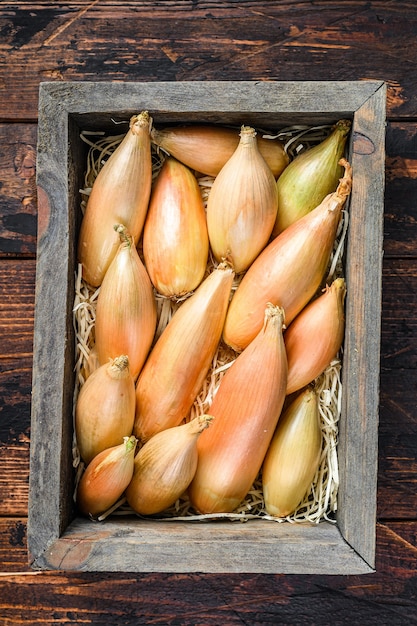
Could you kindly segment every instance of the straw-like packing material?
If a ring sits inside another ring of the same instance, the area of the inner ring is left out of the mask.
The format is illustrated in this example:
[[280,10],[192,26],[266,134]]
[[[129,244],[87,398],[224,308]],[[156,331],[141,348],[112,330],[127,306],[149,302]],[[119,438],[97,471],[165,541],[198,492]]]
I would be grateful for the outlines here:
[[[278,521],[318,523],[323,520],[334,522],[334,514],[337,510],[338,472],[337,444],[342,392],[341,377],[341,354],[329,366],[315,382],[319,397],[319,406],[323,442],[320,463],[310,489],[304,499],[292,514],[284,518],[274,518],[265,512],[262,488],[261,472],[244,500],[233,513],[203,515],[195,514],[185,493],[169,510],[152,519],[187,521],[220,518],[245,521],[255,518]],[[76,382],[74,392],[74,410],[80,387],[97,364],[94,351],[94,332],[96,304],[100,288],[93,289],[83,281],[79,265],[75,278],[75,298],[73,312],[73,320],[76,337]],[[222,342],[220,342],[205,383],[194,403],[188,419],[209,412],[212,400],[225,371],[230,367],[237,354]],[[86,164],[85,187],[81,191],[81,207],[83,212],[93,183],[104,162],[119,144],[124,135],[97,138],[97,133],[84,133],[81,138],[90,145]],[[330,126],[312,127],[294,126],[282,130],[273,136],[261,131],[257,131],[264,136],[281,138],[290,157],[294,157],[302,151],[322,141],[330,131]],[[345,237],[348,223],[348,213],[345,208],[336,239],[328,272],[322,286],[343,275],[342,262]],[[177,300],[166,298],[155,291],[158,319],[155,342],[183,300]],[[97,519],[102,520],[111,515],[135,514],[126,503],[125,497]],[[73,453],[73,464],[76,471],[76,486],[85,468],[78,450],[74,428]],[[203,201],[205,205],[214,179],[208,176],[198,176]],[[165,158],[164,152],[153,147],[153,177],[156,177]],[[207,274],[214,268],[215,263],[211,257],[207,267]],[[236,289],[240,279],[236,278],[232,289]]]

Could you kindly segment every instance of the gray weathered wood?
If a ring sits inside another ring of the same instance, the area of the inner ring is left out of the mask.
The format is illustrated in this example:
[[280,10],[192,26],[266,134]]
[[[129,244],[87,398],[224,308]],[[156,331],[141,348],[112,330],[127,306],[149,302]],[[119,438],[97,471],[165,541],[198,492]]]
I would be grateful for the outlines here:
[[[374,565],[380,296],[385,98],[385,86],[379,81],[345,82],[253,82],[123,83],[45,83],[40,88],[38,172],[40,211],[35,319],[28,547],[33,567],[73,569],[135,571],[247,571],[350,574],[371,571]],[[352,218],[347,257],[348,292],[347,331],[343,372],[345,386],[339,450],[342,457],[338,528],[324,522],[317,527],[254,523],[242,525],[144,522],[140,520],[95,524],[79,518],[73,522],[71,449],[74,340],[71,312],[73,297],[76,234],[80,218],[77,193],[82,181],[83,150],[78,132],[83,129],[115,129],[112,119],[120,121],[145,108],[160,122],[205,121],[253,125],[274,130],[293,123],[332,123],[345,116],[353,119],[353,146],[350,154],[355,177],[351,205]]]
[[340,471],[340,492],[338,500],[338,522],[345,538],[370,564],[374,566],[376,510],[377,451],[380,345],[382,274],[385,141],[385,128],[383,123],[375,124],[375,119],[385,120],[386,86],[382,86],[370,99],[365,102],[355,114],[355,124],[352,139],[353,185],[350,203],[349,234],[346,255],[346,279],[347,287],[346,310],[346,328],[344,345],[343,388],[343,409],[339,432],[340,436],[338,452]]
[[335,525],[324,523],[317,525],[291,524],[268,521],[251,520],[245,523],[226,521],[193,522],[136,520],[132,517],[98,523],[78,519],[73,522],[61,538],[50,546],[33,565],[42,569],[69,569],[103,571],[181,572],[244,573],[362,574],[372,572],[372,568],[344,541]]

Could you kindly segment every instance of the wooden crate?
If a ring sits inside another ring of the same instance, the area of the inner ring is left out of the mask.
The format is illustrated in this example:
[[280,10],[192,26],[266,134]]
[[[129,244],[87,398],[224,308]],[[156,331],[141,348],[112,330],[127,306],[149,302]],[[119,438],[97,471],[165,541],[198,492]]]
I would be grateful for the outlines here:
[[[383,223],[385,114],[386,92],[384,82],[370,81],[352,82],[219,82],[109,83],[101,82],[45,83],[40,86],[37,172],[40,210],[38,244],[34,348],[30,486],[28,530],[29,561],[34,569],[152,572],[249,572],[307,574],[360,574],[374,571],[375,544],[382,242]],[[98,129],[115,131],[113,120],[126,120],[141,110],[148,110],[159,124],[196,121],[215,122],[275,129],[295,124],[329,124],[343,118],[353,119],[349,157],[354,173],[347,247],[345,254],[347,293],[343,371],[343,402],[338,449],[340,478],[337,523],[303,524],[276,523],[257,520],[241,523],[227,521],[166,522],[113,517],[100,524],[75,515],[72,497],[74,482],[72,463],[74,364],[74,331],[72,323],[76,241],[81,216],[79,190],[83,185],[85,146],[80,139],[80,131]]]

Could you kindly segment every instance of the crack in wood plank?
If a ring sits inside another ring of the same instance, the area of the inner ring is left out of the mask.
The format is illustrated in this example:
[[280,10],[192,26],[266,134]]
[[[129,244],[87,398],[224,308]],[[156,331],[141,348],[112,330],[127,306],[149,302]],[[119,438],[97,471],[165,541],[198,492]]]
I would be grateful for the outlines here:
[[397,414],[399,413],[405,416],[405,418],[411,422],[409,423],[414,423],[416,422],[416,418],[412,413],[408,411],[397,402],[395,401],[391,398],[384,398],[383,404],[388,407],[389,405]]
[[48,37],[44,41],[42,45],[47,46],[57,37],[76,21],[80,19],[84,14],[101,0],[94,0],[86,6],[81,9],[72,17],[66,21],[60,26]]
[[379,523],[379,526],[383,528],[387,534],[395,538],[395,541],[399,541],[406,549],[410,551],[417,556],[417,546],[414,545],[405,539],[400,535],[396,532],[392,530],[389,526]]

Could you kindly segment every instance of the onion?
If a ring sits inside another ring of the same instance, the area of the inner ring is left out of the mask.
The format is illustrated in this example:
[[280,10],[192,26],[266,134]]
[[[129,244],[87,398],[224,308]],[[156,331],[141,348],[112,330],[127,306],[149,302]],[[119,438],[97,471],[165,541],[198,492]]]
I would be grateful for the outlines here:
[[136,440],[135,436],[126,437],[123,443],[102,451],[96,456],[87,467],[81,478],[77,488],[77,505],[81,512],[87,515],[96,516],[106,511],[116,503],[122,495],[132,478],[133,474]]
[[295,157],[282,174],[277,181],[278,201],[279,208],[272,236],[276,236],[295,221],[318,206],[327,195],[335,191],[343,170],[339,162],[343,156],[349,131],[351,127],[351,120],[340,120],[334,127],[329,136],[320,143]]
[[128,354],[132,377],[136,379],[145,361],[154,337],[157,318],[156,303],[150,278],[139,256],[132,239],[123,226],[119,225],[116,229],[120,235],[121,241],[118,251],[109,268],[104,278],[97,301],[96,320],[96,348],[100,364],[106,363],[109,359],[121,354]]
[[75,428],[77,445],[82,459],[87,465],[100,451],[118,444],[126,434],[132,434],[135,410],[135,389],[134,382],[129,369],[129,361],[127,355],[122,355],[93,371],[79,391],[75,411]]
[[324,371],[338,352],[342,344],[345,326],[344,309],[344,302],[346,291],[345,279],[337,278],[322,294],[303,309],[285,331],[284,338],[287,353],[288,363],[287,395],[296,391],[310,383]]
[[[152,127],[151,138],[155,144],[191,168],[201,173],[216,177],[236,149],[239,142],[237,130],[213,125],[191,125],[186,126],[169,127],[158,130]],[[258,135],[257,140],[259,149],[276,179],[290,162],[281,140],[264,138]]]
[[320,461],[322,442],[318,405],[318,397],[314,389],[308,388],[294,399],[281,416],[275,433],[265,458],[262,469],[262,483],[266,511],[272,516],[283,517],[292,514],[304,497],[312,482]]
[[284,313],[281,308],[270,305],[266,308],[263,328],[252,342],[236,359],[223,376],[209,411],[215,418],[209,429],[202,434],[198,442],[198,460],[197,471],[189,489],[191,504],[201,513],[217,513],[232,512],[246,496],[259,471],[279,418],[285,397],[287,374],[287,362],[282,334]]
[[207,224],[211,248],[217,261],[228,259],[232,264],[236,273],[244,272],[268,242],[277,214],[277,195],[276,184],[273,174],[258,150],[256,139],[256,131],[252,128],[243,126],[240,133],[240,141],[238,147],[214,180],[207,202]]
[[153,437],[140,449],[135,458],[133,477],[126,491],[127,502],[137,513],[147,515],[158,513],[171,506],[185,492],[195,473],[197,465],[197,441],[202,431],[209,426],[212,416],[208,415],[202,415],[184,424],[159,432]]
[[136,413],[134,433],[142,443],[160,431],[180,424],[187,416],[205,380],[221,336],[229,300],[234,273],[227,264],[221,264],[205,279],[199,287],[177,310],[152,349],[136,384]]
[[167,157],[154,184],[143,234],[143,251],[146,268],[155,287],[160,294],[170,297],[184,295],[195,289],[203,279],[208,259],[208,238],[205,211],[198,183],[193,173],[184,165],[172,157]]
[[84,280],[92,286],[100,285],[108,268],[118,249],[119,241],[112,228],[115,223],[125,224],[136,245],[141,234],[150,197],[152,177],[150,126],[152,121],[147,111],[134,116],[130,119],[130,128],[123,140],[106,162],[94,181],[80,229],[78,248],[78,259],[82,264]]

